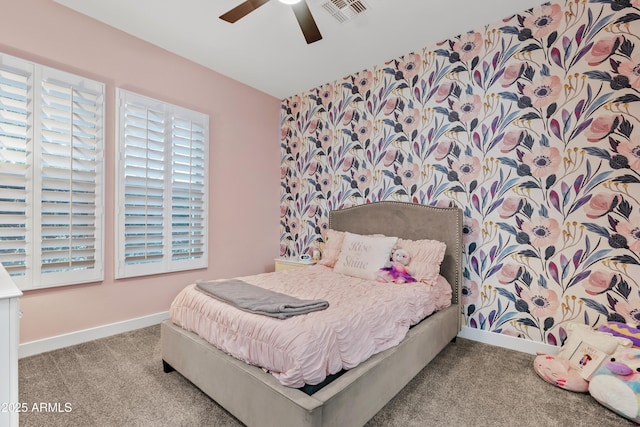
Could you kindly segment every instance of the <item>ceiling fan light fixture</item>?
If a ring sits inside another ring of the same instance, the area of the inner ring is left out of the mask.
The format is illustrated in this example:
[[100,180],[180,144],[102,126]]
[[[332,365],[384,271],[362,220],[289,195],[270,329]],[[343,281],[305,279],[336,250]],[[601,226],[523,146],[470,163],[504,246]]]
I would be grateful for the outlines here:
[[[308,6],[306,1],[298,0],[278,0],[282,3],[290,6],[294,14],[307,43],[310,44],[322,39],[320,32]],[[220,16],[219,18],[230,23],[234,23],[270,1],[271,0],[245,0],[244,2]]]

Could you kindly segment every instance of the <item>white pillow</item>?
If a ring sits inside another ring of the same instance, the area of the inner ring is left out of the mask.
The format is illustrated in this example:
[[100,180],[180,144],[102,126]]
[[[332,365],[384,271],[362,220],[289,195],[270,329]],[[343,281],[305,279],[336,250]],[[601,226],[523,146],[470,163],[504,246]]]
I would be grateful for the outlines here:
[[567,338],[563,345],[558,352],[557,357],[565,359],[569,359],[582,342],[586,343],[609,355],[613,354],[619,346],[626,347],[631,347],[632,342],[626,338],[615,336],[610,333],[595,330],[588,325],[575,322],[571,322],[566,325]]
[[381,268],[389,261],[391,252],[398,239],[395,237],[381,237],[355,234],[346,232],[344,238],[340,254],[334,268],[335,272],[365,279],[375,280],[377,272]]

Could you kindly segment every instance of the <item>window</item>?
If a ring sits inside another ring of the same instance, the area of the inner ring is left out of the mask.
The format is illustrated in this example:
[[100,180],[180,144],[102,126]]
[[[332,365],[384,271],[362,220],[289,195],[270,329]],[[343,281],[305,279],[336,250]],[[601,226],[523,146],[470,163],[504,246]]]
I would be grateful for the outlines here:
[[20,288],[25,290],[103,280],[103,190],[104,84],[0,53],[0,260]]
[[116,95],[118,105],[117,130],[117,166],[116,223],[116,278],[130,277],[207,267],[207,215],[208,125],[209,119],[207,115],[136,94],[119,88]]

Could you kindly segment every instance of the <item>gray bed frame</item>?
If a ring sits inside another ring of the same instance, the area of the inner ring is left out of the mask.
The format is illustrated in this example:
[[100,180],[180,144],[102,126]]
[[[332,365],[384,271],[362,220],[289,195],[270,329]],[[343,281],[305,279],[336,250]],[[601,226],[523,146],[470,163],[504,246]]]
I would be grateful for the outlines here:
[[330,227],[336,230],[365,234],[382,234],[409,239],[432,239],[446,242],[447,248],[440,272],[453,287],[452,306],[435,313],[411,329],[404,340],[397,346],[377,354],[342,375],[312,395],[282,385],[270,374],[255,366],[248,365],[222,352],[194,334],[166,321],[161,324],[161,348],[165,372],[176,370],[246,425],[263,427],[342,426],[362,426],[386,404],[450,342],[455,339],[461,328],[460,284],[462,276],[462,211],[457,208],[438,208],[402,202],[383,201],[330,212]]

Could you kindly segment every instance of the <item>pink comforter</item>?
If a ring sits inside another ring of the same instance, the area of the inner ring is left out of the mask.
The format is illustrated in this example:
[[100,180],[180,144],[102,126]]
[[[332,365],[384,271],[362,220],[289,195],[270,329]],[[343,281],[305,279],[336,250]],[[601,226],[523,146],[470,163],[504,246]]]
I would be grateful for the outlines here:
[[400,343],[410,327],[435,311],[450,305],[452,292],[449,284],[441,277],[433,287],[423,283],[393,284],[364,280],[336,273],[331,268],[317,265],[301,269],[269,273],[238,278],[246,282],[303,299],[325,299],[331,304],[328,309],[283,320],[245,312],[207,296],[190,285],[178,294],[170,307],[170,318],[176,325],[193,332],[223,351],[245,362],[268,369],[284,386],[296,387],[321,383],[327,375],[352,368],[375,354]]

